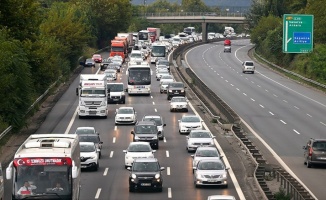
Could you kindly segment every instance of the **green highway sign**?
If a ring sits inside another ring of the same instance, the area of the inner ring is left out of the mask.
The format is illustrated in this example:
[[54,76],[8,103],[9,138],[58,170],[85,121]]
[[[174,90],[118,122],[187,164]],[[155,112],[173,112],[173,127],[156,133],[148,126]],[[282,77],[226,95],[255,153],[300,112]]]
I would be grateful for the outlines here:
[[283,44],[282,48],[284,53],[307,53],[312,52],[313,48],[313,26],[314,16],[312,15],[290,14],[284,14],[283,19]]

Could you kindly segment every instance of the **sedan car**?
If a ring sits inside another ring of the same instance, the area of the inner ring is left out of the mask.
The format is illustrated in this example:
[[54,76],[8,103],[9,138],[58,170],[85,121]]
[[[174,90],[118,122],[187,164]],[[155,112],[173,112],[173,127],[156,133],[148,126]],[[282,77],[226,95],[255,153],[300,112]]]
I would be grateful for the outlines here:
[[84,64],[85,67],[89,67],[87,66],[91,67],[95,67],[95,61],[93,59],[90,58],[86,59],[86,60]]
[[157,127],[159,132],[158,136],[160,140],[163,140],[164,136],[164,126],[165,126],[167,125],[163,122],[163,118],[159,115],[145,115],[142,120],[143,121],[154,121]]
[[82,134],[88,134],[86,135],[90,134],[94,134],[99,135],[99,132],[96,131],[95,127],[78,127],[75,132],[74,134],[79,134],[77,135]]
[[169,71],[166,69],[159,69],[158,71],[157,69],[156,76],[157,81],[159,81],[162,76],[165,75],[169,75]]
[[80,134],[79,137],[79,141],[82,142],[93,142],[95,145],[98,151],[98,156],[100,160],[101,157],[101,151],[103,142],[101,140],[99,135],[93,134]]
[[194,171],[194,183],[195,187],[203,186],[207,185],[212,186],[224,186],[226,189],[228,186],[227,178],[228,176],[227,170],[230,168],[226,168],[221,160],[215,159],[211,159],[213,160],[203,160],[199,161],[196,167],[193,167]]
[[91,169],[95,171],[97,171],[99,167],[99,155],[98,150],[93,142],[81,142],[79,143],[80,147],[80,152],[81,168],[84,169]]
[[213,159],[221,159],[223,156],[220,155],[216,147],[210,147],[200,146],[200,148],[199,146],[194,154],[190,156],[194,159],[193,160],[192,164],[193,163],[192,167],[196,167],[198,163],[200,160]]
[[104,72],[104,73],[106,76],[108,82],[110,81],[117,80],[117,71],[114,69],[106,69]]
[[95,63],[101,63],[102,61],[102,56],[99,54],[95,54],[92,56],[92,60],[93,59]]
[[154,154],[156,151],[157,150],[153,150],[148,142],[131,142],[126,150],[122,150],[125,154],[125,166],[126,168],[132,166],[133,162],[135,158],[154,158]]
[[208,196],[207,200],[235,200],[237,199],[233,196],[229,195],[210,195],[212,196]]
[[195,115],[184,115],[179,121],[178,119],[179,125],[179,133],[182,134],[186,134],[190,133],[191,130],[201,130],[203,129],[202,122],[203,122],[200,118],[199,116]]
[[136,124],[137,120],[137,114],[134,108],[132,107],[121,107],[118,109],[116,109],[115,116],[115,124]]
[[166,59],[161,59],[156,62],[156,66],[160,65],[164,65],[167,66],[168,70],[169,69],[169,65],[170,65],[169,61]]
[[173,98],[169,101],[170,103],[170,110],[171,112],[176,111],[183,111],[188,112],[188,99],[186,97],[180,96],[174,96],[176,97],[171,97]]
[[171,75],[162,75],[160,79],[160,84],[163,82],[174,82],[173,76]]
[[187,141],[187,147],[188,152],[195,151],[196,151],[197,148],[201,146],[214,146],[214,142],[213,138],[215,138],[210,131],[206,130],[191,130],[191,131],[187,137],[186,135]]

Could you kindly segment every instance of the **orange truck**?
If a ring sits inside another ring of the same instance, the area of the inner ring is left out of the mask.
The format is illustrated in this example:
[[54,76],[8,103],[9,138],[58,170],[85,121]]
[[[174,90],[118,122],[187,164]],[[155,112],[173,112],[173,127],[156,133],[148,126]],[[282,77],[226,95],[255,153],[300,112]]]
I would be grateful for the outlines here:
[[114,57],[112,56],[118,55],[122,57],[124,62],[126,57],[126,53],[127,49],[125,42],[120,40],[111,40],[111,44],[110,57]]
[[129,47],[128,39],[125,37],[121,37],[117,36],[116,35],[115,40],[122,41],[124,42],[126,49],[125,50],[125,54],[128,55],[128,51]]

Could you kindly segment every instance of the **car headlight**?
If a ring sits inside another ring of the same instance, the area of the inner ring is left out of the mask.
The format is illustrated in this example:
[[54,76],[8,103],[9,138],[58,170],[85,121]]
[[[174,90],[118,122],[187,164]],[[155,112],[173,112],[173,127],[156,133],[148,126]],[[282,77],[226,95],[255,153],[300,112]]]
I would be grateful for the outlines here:
[[184,92],[184,89],[182,89],[181,92]]
[[155,177],[157,179],[161,178],[160,177],[160,174],[156,174]]
[[172,90],[169,90],[169,92],[172,92]]
[[138,177],[134,174],[133,174],[130,176],[134,179],[136,179]]
[[222,174],[222,178],[227,178],[227,173],[223,173],[225,174]]
[[158,137],[157,136],[153,136],[152,140],[153,138],[155,141]]
[[139,140],[140,139],[139,136],[135,136],[135,140]]

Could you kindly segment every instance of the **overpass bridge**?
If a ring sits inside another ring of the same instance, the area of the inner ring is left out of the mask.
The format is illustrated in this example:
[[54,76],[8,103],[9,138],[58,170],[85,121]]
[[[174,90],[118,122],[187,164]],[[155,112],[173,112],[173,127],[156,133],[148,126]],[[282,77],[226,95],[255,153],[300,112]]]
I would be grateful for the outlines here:
[[207,41],[207,27],[209,23],[233,24],[244,24],[248,21],[246,21],[245,13],[239,12],[218,12],[220,13],[212,12],[176,12],[178,13],[172,12],[164,12],[162,13],[145,13],[144,16],[147,20],[152,22],[155,23],[201,23],[202,25],[202,39],[203,41]]

